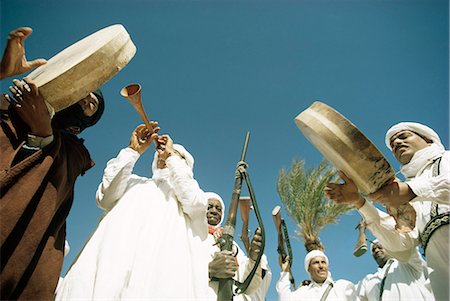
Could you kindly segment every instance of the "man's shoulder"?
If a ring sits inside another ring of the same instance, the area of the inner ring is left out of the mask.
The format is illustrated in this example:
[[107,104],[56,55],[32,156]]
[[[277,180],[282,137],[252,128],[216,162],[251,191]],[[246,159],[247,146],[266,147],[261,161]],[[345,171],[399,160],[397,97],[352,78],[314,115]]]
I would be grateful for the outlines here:
[[353,285],[355,284],[350,281],[345,279],[341,279],[334,281],[334,285],[338,287],[341,286],[341,287],[346,286],[355,286]]

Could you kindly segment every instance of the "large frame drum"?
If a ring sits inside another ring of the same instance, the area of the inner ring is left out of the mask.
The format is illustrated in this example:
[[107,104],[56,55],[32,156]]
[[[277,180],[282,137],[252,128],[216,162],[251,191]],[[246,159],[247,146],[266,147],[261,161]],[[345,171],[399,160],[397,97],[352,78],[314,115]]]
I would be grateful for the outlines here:
[[[382,154],[378,149],[356,126],[335,110],[322,102],[316,101],[308,108],[299,114],[295,119],[296,124],[305,136],[322,154],[327,159],[338,169],[343,171],[348,177],[352,179],[362,194],[366,195],[375,192],[385,184],[394,180],[395,176],[395,172]],[[388,212],[393,216],[396,221],[396,227],[399,232],[409,232],[414,228],[416,213],[411,205],[406,204],[397,209],[393,208],[387,208]]]
[[369,194],[378,190],[383,184],[394,179],[395,175],[394,171],[377,147],[362,133],[358,130],[356,126],[335,110],[322,102],[316,101],[308,108],[299,114],[295,119],[296,124],[310,142],[321,152],[323,156],[333,164],[337,169],[341,170],[354,181],[356,185],[363,194]]
[[129,34],[121,24],[115,24],[102,29],[88,36],[68,47],[51,58],[46,64],[41,66],[30,73],[27,77],[35,82],[45,100],[53,107],[56,112],[61,110],[80,100],[109,80],[117,73],[132,59],[136,52],[136,48],[130,38]]

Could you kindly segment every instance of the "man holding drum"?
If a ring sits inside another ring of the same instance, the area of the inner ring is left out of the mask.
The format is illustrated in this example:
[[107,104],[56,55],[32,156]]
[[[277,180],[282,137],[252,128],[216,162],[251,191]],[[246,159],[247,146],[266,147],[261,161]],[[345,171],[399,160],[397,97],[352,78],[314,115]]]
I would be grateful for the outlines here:
[[356,187],[350,179],[344,178],[345,184],[331,184],[327,185],[331,190],[325,192],[329,198],[336,202],[347,202],[354,203],[362,214],[373,223],[371,230],[383,245],[391,243],[395,245],[395,251],[400,254],[414,248],[420,243],[424,249],[428,266],[434,270],[430,274],[431,284],[436,300],[449,300],[449,230],[450,190],[450,152],[445,150],[437,133],[427,126],[412,122],[402,122],[390,128],[386,135],[386,144],[401,165],[401,171],[406,179],[405,183],[397,179],[381,188],[373,194],[368,195],[368,198],[381,203],[389,207],[396,207],[410,202],[416,212],[416,225],[412,232],[406,233],[400,233],[388,225],[370,203],[360,197]]
[[[1,154],[0,159],[0,229],[1,263],[0,286],[0,299],[52,300],[63,262],[65,239],[65,222],[73,201],[74,185],[77,178],[94,165],[82,140],[74,136],[74,130],[78,133],[97,122],[103,113],[104,103],[100,94],[90,94],[86,98],[64,110],[69,119],[62,118],[62,112],[58,112],[52,120],[44,99],[32,81],[24,79],[24,83],[15,79],[10,91],[13,96],[4,96],[10,103],[8,110],[2,110],[1,118],[0,145]],[[34,63],[26,61],[23,40],[31,33],[31,29],[18,29],[11,34],[2,61],[2,78],[20,74],[46,61]]]

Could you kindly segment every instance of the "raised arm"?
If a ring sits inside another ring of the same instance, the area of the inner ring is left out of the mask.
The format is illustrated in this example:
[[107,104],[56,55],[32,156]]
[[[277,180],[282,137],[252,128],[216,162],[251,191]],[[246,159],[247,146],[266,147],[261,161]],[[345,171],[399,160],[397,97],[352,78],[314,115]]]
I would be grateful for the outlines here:
[[[239,264],[237,276],[237,280],[241,282],[245,281],[245,280],[250,273],[254,266],[256,262],[258,256],[261,251],[262,244],[261,243],[261,231],[258,227],[252,240],[250,249],[248,258],[243,251],[235,244],[238,249],[237,259]],[[262,266],[260,262],[258,267],[245,293],[245,294],[249,295],[255,292],[262,284]]]
[[198,182],[194,179],[192,170],[180,156],[176,155],[176,151],[173,147],[173,140],[167,135],[163,135],[158,140],[159,144],[163,145],[162,149],[158,150],[160,159],[164,160],[169,170],[170,178],[175,194],[182,207],[184,213],[188,215],[192,220],[201,219],[206,224],[207,199],[203,190],[200,189]]
[[289,261],[289,257],[286,257],[284,263],[281,255],[279,255],[279,262],[281,271],[280,273],[280,277],[276,285],[276,289],[278,293],[278,300],[280,301],[291,300],[295,300],[295,292],[293,292],[291,287],[291,283],[289,279],[290,273]]
[[[97,205],[104,210],[111,210],[117,202],[123,195],[127,188],[131,177],[134,166],[141,154],[147,150],[156,134],[150,136],[145,125],[139,125],[134,131],[131,136],[129,146],[120,151],[116,158],[109,160],[105,169],[103,177],[96,194]],[[156,128],[157,123],[153,122]]]
[[365,220],[367,227],[385,248],[395,253],[395,257],[401,261],[407,261],[410,257],[412,251],[418,243],[417,239],[418,235],[416,227],[411,233],[399,233],[395,228],[396,223],[393,217],[379,210],[370,202],[361,197],[356,186],[352,180],[347,177],[344,173],[340,172],[340,177],[345,182],[341,184],[331,183],[327,183],[326,185],[328,189],[325,193],[328,198],[337,203],[345,203],[354,205]]

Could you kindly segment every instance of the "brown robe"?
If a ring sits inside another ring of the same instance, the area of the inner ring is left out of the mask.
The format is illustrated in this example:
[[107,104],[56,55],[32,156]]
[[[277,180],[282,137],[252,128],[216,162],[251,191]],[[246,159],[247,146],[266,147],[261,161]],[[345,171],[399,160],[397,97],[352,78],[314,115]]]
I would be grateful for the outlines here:
[[12,113],[10,118],[2,113],[0,135],[0,300],[20,299],[25,300],[52,300],[62,267],[65,238],[66,219],[72,204],[74,195],[74,185],[77,177],[82,174],[93,165],[88,151],[83,144],[83,140],[71,134],[54,129],[54,141],[42,149],[35,151],[30,151],[23,148],[28,130],[21,120]]

